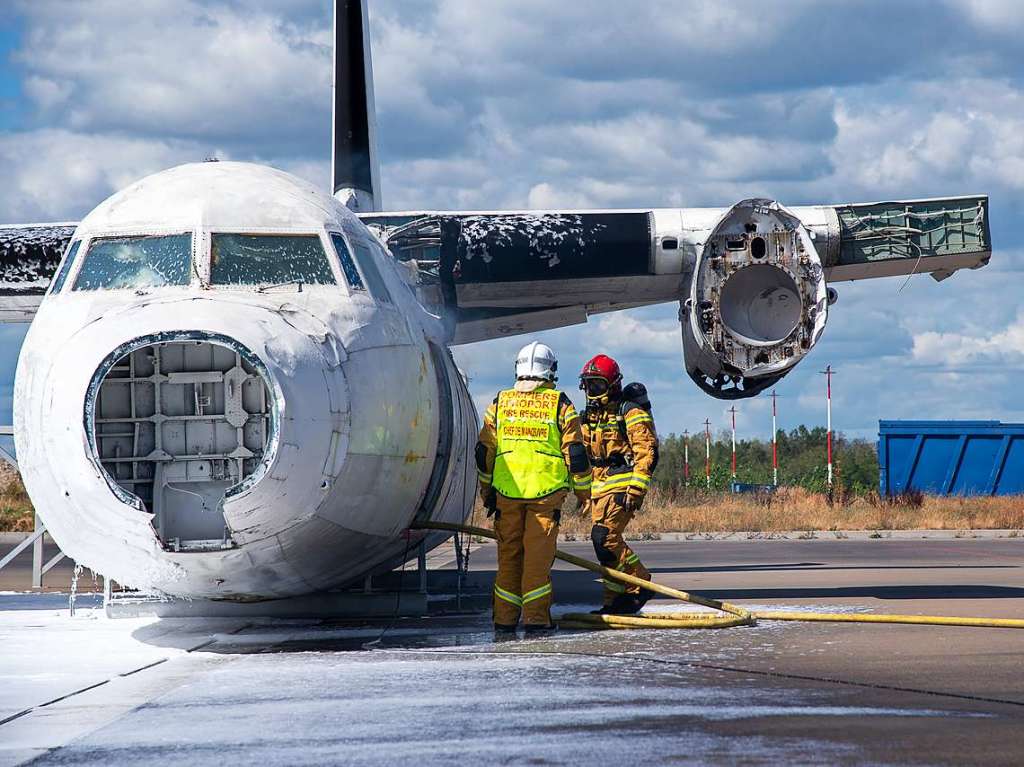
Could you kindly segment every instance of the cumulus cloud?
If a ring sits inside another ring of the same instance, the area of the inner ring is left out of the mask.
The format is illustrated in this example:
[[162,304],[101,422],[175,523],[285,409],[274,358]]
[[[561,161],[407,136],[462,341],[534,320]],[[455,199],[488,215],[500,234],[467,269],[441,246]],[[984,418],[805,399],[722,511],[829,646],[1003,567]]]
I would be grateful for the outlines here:
[[1024,310],[1013,322],[999,330],[981,335],[965,333],[928,331],[914,336],[912,352],[914,360],[925,363],[959,367],[980,363],[1019,365],[1024,359]]
[[604,315],[592,322],[595,326],[592,331],[595,345],[614,354],[624,353],[632,357],[665,356],[674,354],[681,359],[681,334],[679,320],[654,318],[647,312],[645,316],[640,312],[632,314],[619,313],[608,315]]
[[[796,204],[989,192],[996,251],[991,266],[935,285],[929,278],[839,286],[841,297],[823,339],[807,361],[779,385],[784,423],[821,420],[819,369],[830,363],[840,368],[836,420],[848,430],[869,435],[878,416],[1015,414],[1012,376],[1000,370],[1021,347],[1018,287],[1024,257],[1015,223],[1024,212],[1024,59],[1020,58],[1021,3],[1006,1],[768,0],[760,3],[669,0],[552,3],[541,0],[370,0],[384,201],[390,209],[501,209],[724,205],[757,194]],[[63,219],[82,215],[113,191],[142,175],[209,155],[271,163],[326,187],[329,155],[331,31],[328,0],[150,0],[127,9],[121,0],[15,0],[25,34],[15,57],[22,94],[18,131],[0,133],[0,220]],[[574,394],[574,371],[593,353],[610,350],[653,391],[662,431],[698,430],[705,416],[724,426],[723,407],[694,389],[682,369],[676,305],[596,317],[589,325],[541,334],[562,356],[563,381]],[[480,404],[509,381],[512,357],[526,339],[509,339],[456,350]],[[740,403],[746,429],[764,421],[763,404]],[[992,369],[982,378],[962,370],[981,363]]]
[[201,149],[183,141],[151,139],[120,134],[112,135],[90,135],[58,129],[41,129],[35,131],[0,135],[0,164],[6,181],[0,185],[0,211],[4,212],[3,221],[12,222],[66,220],[80,217],[113,192],[148,174],[180,163],[202,159]]
[[836,114],[839,130],[835,146],[836,174],[852,188],[888,195],[949,194],[968,189],[1004,190],[1016,196],[1024,192],[1024,93],[1020,84],[972,79],[942,83],[924,82],[907,87],[905,97],[882,103],[881,94],[870,94],[870,102],[861,93],[840,101]]
[[1009,35],[1015,35],[1024,30],[1024,6],[1017,0],[950,0],[966,10],[970,19],[977,24],[989,30]]
[[331,99],[330,28],[323,18],[298,22],[269,9],[189,0],[155,0],[126,12],[125,4],[111,0],[86,3],[36,2],[21,4],[27,31],[24,45],[15,57],[18,64],[30,72],[25,89],[49,121],[87,132],[129,131],[137,135],[262,143],[275,142],[279,152],[289,152],[288,143],[320,138],[326,148]]

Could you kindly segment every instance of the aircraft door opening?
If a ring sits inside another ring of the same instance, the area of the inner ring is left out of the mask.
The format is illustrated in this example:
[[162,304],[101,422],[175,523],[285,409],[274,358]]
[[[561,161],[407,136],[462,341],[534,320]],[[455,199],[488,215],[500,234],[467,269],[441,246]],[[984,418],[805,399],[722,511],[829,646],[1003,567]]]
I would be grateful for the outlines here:
[[92,442],[108,479],[153,516],[153,525],[164,548],[181,551],[211,550],[233,546],[223,513],[223,500],[228,491],[256,473],[263,462],[273,427],[273,410],[270,390],[262,375],[236,350],[213,342],[191,340],[148,344],[125,355],[105,373],[92,406]]

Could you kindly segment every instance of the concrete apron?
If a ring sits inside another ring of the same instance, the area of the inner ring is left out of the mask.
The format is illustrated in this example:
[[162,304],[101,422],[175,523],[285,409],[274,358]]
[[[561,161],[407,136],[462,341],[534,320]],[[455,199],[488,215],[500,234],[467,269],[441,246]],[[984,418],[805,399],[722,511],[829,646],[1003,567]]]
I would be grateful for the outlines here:
[[404,573],[390,572],[373,579],[373,588],[326,592],[285,599],[248,602],[200,599],[191,600],[169,599],[129,593],[122,595],[116,594],[106,601],[105,611],[108,618],[160,617],[165,618],[201,617],[206,618],[277,618],[300,619],[418,617],[464,611],[478,612],[490,606],[491,577],[489,573],[468,573],[459,588],[455,570],[428,571],[424,590],[415,569]]

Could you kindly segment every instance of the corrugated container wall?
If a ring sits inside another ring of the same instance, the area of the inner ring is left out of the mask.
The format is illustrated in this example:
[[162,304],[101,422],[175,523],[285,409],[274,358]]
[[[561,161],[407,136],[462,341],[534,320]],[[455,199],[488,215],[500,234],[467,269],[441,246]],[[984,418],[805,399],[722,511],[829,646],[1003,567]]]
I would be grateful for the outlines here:
[[894,495],[911,490],[940,495],[1001,495],[1024,494],[1024,424],[1006,424],[995,421],[880,421],[878,451],[881,495]]

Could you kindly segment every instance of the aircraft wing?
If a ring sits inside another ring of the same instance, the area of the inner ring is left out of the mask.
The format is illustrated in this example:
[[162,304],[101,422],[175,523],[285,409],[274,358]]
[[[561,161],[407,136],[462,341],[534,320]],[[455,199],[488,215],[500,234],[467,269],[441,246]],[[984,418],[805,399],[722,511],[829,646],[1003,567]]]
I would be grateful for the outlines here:
[[77,225],[65,222],[59,223],[12,225],[0,225],[0,323],[30,322],[38,307]]
[[[584,322],[589,314],[687,298],[690,279],[698,268],[715,227],[732,208],[702,208],[613,211],[486,212],[419,212],[362,214],[365,223],[377,227],[399,261],[417,263],[420,272],[431,274],[455,320],[455,343],[465,343]],[[797,207],[790,209],[809,234],[828,282],[928,273],[940,281],[959,269],[984,267],[991,254],[987,196],[843,205]]]
[[[612,211],[459,212],[363,213],[361,219],[376,230],[399,262],[413,273],[423,301],[447,320],[453,345],[583,323],[593,314],[678,300],[686,370],[707,393],[720,398],[747,398],[773,384],[800,361],[819,340],[836,293],[827,283],[926,273],[941,281],[959,270],[983,267],[992,255],[987,196],[953,198],[787,208],[770,199],[743,200],[730,208],[656,209]],[[31,322],[75,228],[75,223],[0,226],[0,322]]]
[[423,300],[448,320],[454,345],[582,323],[592,314],[679,300],[685,362],[692,379],[711,395],[722,398],[750,397],[778,380],[812,349],[823,331],[828,310],[838,294],[827,283],[926,273],[941,281],[961,269],[976,269],[988,263],[991,251],[987,196],[787,208],[768,198],[744,200],[729,208],[659,209],[616,211],[458,212],[361,213],[362,221],[376,228],[394,256],[414,272]]

